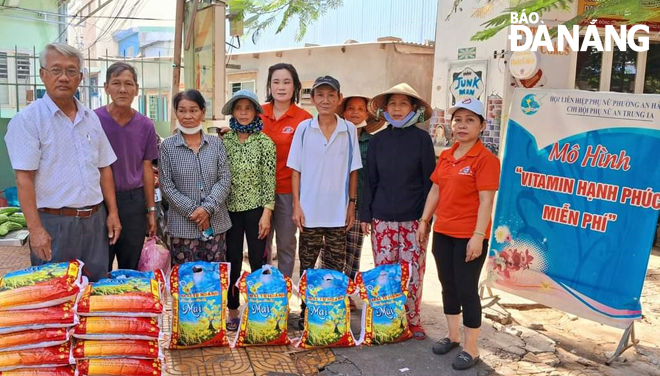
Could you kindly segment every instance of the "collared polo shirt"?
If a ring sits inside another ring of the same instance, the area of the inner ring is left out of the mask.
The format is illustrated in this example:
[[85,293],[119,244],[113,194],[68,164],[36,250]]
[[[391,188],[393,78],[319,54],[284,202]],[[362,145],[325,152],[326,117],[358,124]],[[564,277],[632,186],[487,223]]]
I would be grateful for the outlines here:
[[117,159],[96,114],[76,99],[77,112],[73,123],[46,93],[44,97],[34,102],[18,113],[9,123],[5,140],[13,170],[35,171],[35,188],[37,208],[60,208],[65,207],[80,208],[99,204],[103,199],[100,183],[100,168],[109,166]]
[[[435,232],[458,238],[471,238],[476,227],[479,204],[479,191],[499,190],[500,160],[486,148],[479,139],[475,144],[465,155],[458,159],[454,158],[453,154],[459,145],[458,141],[449,149],[444,151],[440,154],[436,168],[430,179],[439,186],[439,202],[436,212],[436,221],[433,228]],[[486,232],[486,239],[490,235],[492,219],[490,220]]]
[[294,104],[293,103],[282,117],[275,119],[273,112],[273,103],[268,103],[263,106],[264,113],[260,115],[264,123],[263,132],[275,143],[276,149],[276,193],[281,194],[291,194],[291,171],[287,166],[287,161],[295,130],[302,121],[313,117],[310,113]]
[[287,166],[301,173],[300,192],[300,202],[305,218],[305,227],[315,228],[324,227],[341,227],[345,225],[348,202],[349,177],[351,172],[362,168],[362,163],[355,125],[336,116],[337,126],[328,141],[320,129],[317,116],[300,124],[295,133],[289,154]]

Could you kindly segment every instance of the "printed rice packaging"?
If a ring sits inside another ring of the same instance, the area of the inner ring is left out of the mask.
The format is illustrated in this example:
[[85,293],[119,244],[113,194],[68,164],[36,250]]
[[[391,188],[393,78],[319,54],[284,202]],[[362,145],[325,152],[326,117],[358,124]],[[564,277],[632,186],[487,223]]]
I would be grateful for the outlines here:
[[407,289],[409,278],[409,264],[392,264],[390,265],[382,265],[366,272],[359,272],[356,276],[356,283],[359,290],[359,295],[366,303],[362,313],[362,331],[358,343],[367,345],[380,344],[402,341],[413,337],[408,325],[405,305],[408,293]]
[[71,301],[57,306],[21,311],[0,311],[0,334],[18,332],[32,329],[57,328],[64,328],[71,327],[79,323],[79,319],[75,307],[75,302]]
[[0,371],[7,371],[20,368],[31,367],[52,367],[68,365],[74,362],[71,356],[71,343],[67,342],[60,345],[33,349],[7,352],[0,352]]
[[53,367],[31,368],[22,368],[9,371],[0,372],[0,376],[75,376],[75,368],[72,366],[65,366],[63,367]]
[[146,359],[162,359],[163,355],[160,350],[158,341],[132,340],[78,340],[73,348],[73,357],[77,360],[99,358],[123,358]]
[[160,360],[154,359],[146,360],[142,359],[115,358],[117,359],[95,359],[81,360],[77,362],[76,376],[158,376],[162,375],[162,364]]
[[70,340],[70,330],[66,328],[49,328],[51,329],[30,330],[5,334],[0,334],[0,352],[24,350],[42,347],[57,346]]
[[83,282],[81,275],[83,264],[79,259],[70,262],[54,263],[31,267],[5,274],[0,281],[0,310],[14,310],[31,309],[55,306],[75,299],[81,289]]
[[157,281],[161,287],[161,294],[164,294],[167,290],[167,284],[164,272],[159,269],[151,271],[140,271],[128,269],[117,269],[108,273],[110,279],[134,278],[153,279]]
[[305,328],[297,346],[306,348],[321,347],[354,347],[356,343],[350,327],[350,312],[348,295],[353,294],[355,290],[355,285],[346,275],[339,271],[323,269],[308,269],[301,277],[299,285],[300,296],[306,304],[305,317]]
[[241,347],[251,345],[288,345],[290,341],[287,334],[287,324],[289,309],[288,305],[292,290],[292,284],[290,278],[285,276],[276,268],[266,265],[261,269],[249,274],[246,271],[237,283],[239,290],[247,302],[243,309],[239,331],[233,344],[234,347]]
[[75,327],[73,337],[79,339],[102,340],[117,340],[124,339],[147,340],[157,340],[161,338],[160,319],[155,317],[80,317],[80,324]]
[[103,279],[89,285],[84,290],[78,305],[78,314],[82,316],[119,316],[142,317],[152,317],[162,315],[163,311],[163,305],[160,298],[160,285],[155,279],[135,278],[122,278],[120,279]]
[[228,340],[226,334],[226,317],[227,295],[229,280],[230,264],[198,261],[174,266],[170,276],[170,283],[173,301],[172,305],[173,315],[170,348],[175,349],[228,345]]

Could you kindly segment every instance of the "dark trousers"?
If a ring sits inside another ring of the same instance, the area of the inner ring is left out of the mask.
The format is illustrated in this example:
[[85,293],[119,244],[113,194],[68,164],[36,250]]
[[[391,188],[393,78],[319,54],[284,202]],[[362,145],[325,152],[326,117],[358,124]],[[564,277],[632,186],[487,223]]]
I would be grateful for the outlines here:
[[113,263],[116,255],[119,269],[137,269],[141,253],[145,238],[147,228],[146,205],[143,188],[138,188],[133,190],[120,192],[116,192],[116,197],[119,216],[122,227],[122,231],[118,240],[115,244],[110,246],[109,261],[108,270],[112,270]]
[[[322,256],[322,264],[324,268],[335,270],[343,272],[346,264],[346,227],[326,228],[310,228],[304,227],[303,230],[299,235],[299,243],[300,274],[301,276],[307,269],[314,268],[320,253]],[[303,301],[301,307],[304,313],[306,305]]]
[[107,277],[108,243],[108,235],[106,222],[107,212],[104,205],[98,211],[88,218],[80,218],[69,216],[63,216],[39,212],[39,217],[44,228],[51,237],[51,245],[52,259],[48,261],[41,260],[32,251],[30,255],[31,265],[36,266],[51,262],[64,262],[74,259],[78,259],[84,262],[83,274],[88,276],[91,282]]
[[433,252],[442,289],[444,313],[448,315],[456,315],[463,312],[463,323],[465,327],[477,329],[481,326],[481,304],[478,292],[479,277],[488,252],[488,240],[484,240],[482,254],[478,258],[466,263],[466,250],[469,239],[451,237],[434,231],[433,238]]
[[240,212],[229,212],[232,226],[226,233],[226,260],[231,263],[230,278],[230,288],[228,292],[228,309],[238,309],[240,304],[238,288],[235,285],[241,274],[242,269],[243,251],[243,244],[244,236],[247,240],[248,248],[248,257],[251,270],[253,272],[261,268],[265,264],[266,250],[266,238],[262,239],[258,239],[259,231],[259,221],[263,212],[263,207]]

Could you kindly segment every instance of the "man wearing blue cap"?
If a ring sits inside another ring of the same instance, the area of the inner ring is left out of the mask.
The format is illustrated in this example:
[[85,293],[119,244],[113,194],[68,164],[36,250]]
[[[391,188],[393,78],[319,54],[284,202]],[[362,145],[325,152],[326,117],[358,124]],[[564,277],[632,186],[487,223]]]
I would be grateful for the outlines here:
[[[342,99],[339,82],[335,78],[328,76],[323,76],[316,79],[312,88],[312,101],[318,111],[318,115],[301,123],[295,132],[287,163],[292,170],[293,219],[300,232],[299,243],[300,273],[314,267],[320,252],[323,256],[323,264],[332,269],[343,272],[346,255],[346,229],[352,225],[355,218],[355,208],[357,192],[357,172],[362,166],[356,128],[353,124],[338,117],[335,112]],[[301,328],[304,324],[305,308],[304,303],[299,324]]]

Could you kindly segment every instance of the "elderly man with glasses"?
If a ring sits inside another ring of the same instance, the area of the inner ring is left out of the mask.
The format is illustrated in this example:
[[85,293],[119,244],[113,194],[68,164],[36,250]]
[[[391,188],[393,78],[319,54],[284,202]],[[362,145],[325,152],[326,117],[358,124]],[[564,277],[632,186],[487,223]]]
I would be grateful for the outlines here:
[[68,44],[54,43],[48,45],[40,54],[40,76],[46,88],[46,95],[21,111],[10,121],[5,138],[12,166],[15,171],[19,199],[30,233],[31,265],[79,259],[85,263],[86,274],[92,282],[105,277],[108,270],[108,246],[116,242],[120,235],[121,229],[116,202],[112,172],[110,166],[115,161],[116,157],[95,113],[74,97],[82,78],[83,55]]

